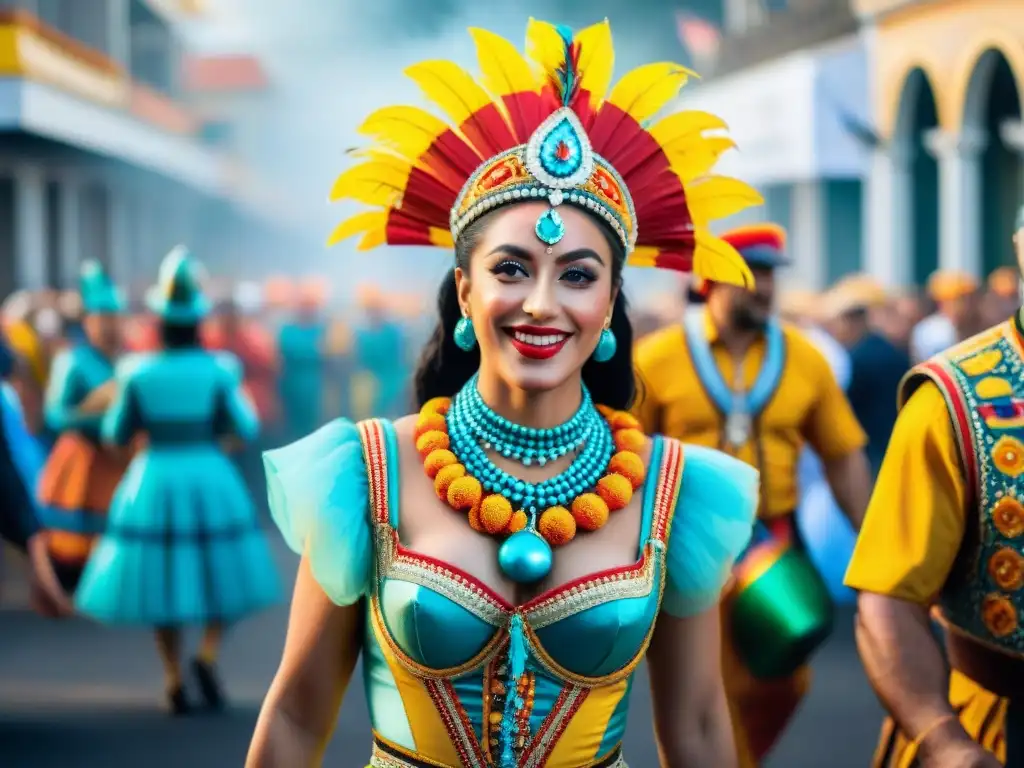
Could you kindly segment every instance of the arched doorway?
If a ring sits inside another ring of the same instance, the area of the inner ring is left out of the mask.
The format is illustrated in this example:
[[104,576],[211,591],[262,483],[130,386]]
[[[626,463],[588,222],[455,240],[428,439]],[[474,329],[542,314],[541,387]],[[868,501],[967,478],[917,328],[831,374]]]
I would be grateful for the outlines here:
[[901,95],[892,150],[897,162],[904,163],[909,177],[906,193],[910,196],[906,222],[894,221],[894,227],[909,227],[909,232],[899,240],[908,246],[910,252],[907,256],[897,252],[895,258],[910,258],[910,269],[903,272],[917,285],[923,285],[938,266],[939,219],[938,163],[925,147],[925,134],[938,126],[937,106],[931,84],[923,70],[917,68],[908,73]]
[[978,262],[984,275],[1003,265],[1015,265],[1015,259],[1011,239],[1017,208],[1021,204],[1024,185],[1019,152],[1001,139],[1004,125],[1021,119],[1020,95],[1014,74],[1003,54],[994,48],[983,52],[976,64],[968,85],[963,122],[965,131],[971,131],[984,138],[985,146],[980,161],[981,183],[979,187],[980,202],[981,252]]

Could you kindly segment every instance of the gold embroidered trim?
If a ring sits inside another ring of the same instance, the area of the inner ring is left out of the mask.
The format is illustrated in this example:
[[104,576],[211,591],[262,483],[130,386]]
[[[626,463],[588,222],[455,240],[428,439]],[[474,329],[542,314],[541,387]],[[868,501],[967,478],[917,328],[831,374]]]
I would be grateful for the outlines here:
[[551,751],[588,694],[588,691],[577,686],[563,689],[554,706],[538,730],[526,753],[526,760],[522,763],[522,768],[542,768],[550,755]]
[[529,625],[535,629],[541,629],[588,609],[621,599],[647,597],[654,587],[654,549],[649,543],[644,550],[642,567],[614,572],[580,584],[559,592],[541,603],[524,611],[524,615],[529,617]]
[[[481,620],[495,627],[500,627],[505,623],[506,611],[492,600],[483,590],[460,575],[437,563],[409,556],[404,553],[397,553],[389,562],[386,576],[417,584],[437,592],[465,609]],[[395,542],[393,538],[390,543],[394,553]]]
[[449,681],[427,680],[425,684],[432,700],[445,725],[450,741],[457,751],[465,768],[486,768],[487,761],[474,733],[468,716],[458,699]]

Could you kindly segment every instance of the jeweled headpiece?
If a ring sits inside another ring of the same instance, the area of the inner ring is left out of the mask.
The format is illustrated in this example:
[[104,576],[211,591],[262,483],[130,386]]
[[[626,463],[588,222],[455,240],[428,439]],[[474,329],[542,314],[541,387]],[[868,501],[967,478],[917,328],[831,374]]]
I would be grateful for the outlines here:
[[686,270],[716,281],[749,286],[754,281],[744,261],[732,246],[709,232],[710,222],[761,202],[759,193],[737,180],[709,174],[718,157],[734,143],[724,136],[704,136],[704,132],[726,128],[720,119],[704,112],[685,111],[660,119],[649,128],[646,123],[674,99],[692,73],[676,63],[651,63],[628,72],[605,97],[611,82],[614,55],[609,22],[594,25],[574,35],[569,29],[530,19],[527,30],[527,60],[506,40],[482,29],[471,29],[486,89],[456,63],[430,60],[405,71],[452,121],[452,126],[418,107],[400,106],[379,109],[364,122],[359,132],[374,139],[376,146],[353,152],[366,160],[342,174],[333,187],[332,200],[351,199],[376,207],[345,220],[331,235],[330,245],[358,234],[360,251],[382,245],[429,245],[450,248],[463,230],[487,211],[518,201],[546,201],[550,207],[536,220],[535,233],[548,245],[559,241],[565,232],[558,206],[578,206],[603,219],[620,238],[631,264]]

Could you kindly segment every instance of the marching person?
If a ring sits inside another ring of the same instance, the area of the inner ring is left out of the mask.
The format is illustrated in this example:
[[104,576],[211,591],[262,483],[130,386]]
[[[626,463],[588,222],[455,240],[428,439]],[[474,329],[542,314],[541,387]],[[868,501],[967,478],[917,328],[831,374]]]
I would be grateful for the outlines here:
[[[831,631],[832,607],[826,586],[808,559],[793,515],[799,503],[798,470],[802,448],[808,444],[820,457],[835,500],[857,529],[870,491],[870,472],[864,452],[865,436],[822,353],[802,332],[773,318],[775,268],[786,264],[784,230],[767,224],[736,229],[721,236],[743,255],[755,278],[754,290],[712,282],[704,282],[705,310],[686,313],[683,322],[657,332],[638,343],[636,363],[644,394],[635,411],[647,431],[663,433],[682,441],[722,449],[760,470],[762,494],[755,545],[740,563],[732,591],[725,596],[723,662],[741,767],[757,766],[776,743],[809,687],[810,669],[805,662]],[[784,606],[796,600],[804,601],[809,623],[796,626]],[[760,563],[774,562],[787,573],[783,579],[755,579]]]

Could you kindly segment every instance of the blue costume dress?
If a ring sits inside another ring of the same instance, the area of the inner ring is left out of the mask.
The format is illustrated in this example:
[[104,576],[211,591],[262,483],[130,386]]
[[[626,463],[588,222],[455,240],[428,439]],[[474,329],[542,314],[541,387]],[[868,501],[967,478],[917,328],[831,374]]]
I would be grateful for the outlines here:
[[425,765],[481,767],[499,764],[505,675],[513,623],[525,628],[527,650],[521,688],[526,704],[519,712],[521,741],[514,746],[516,768],[572,768],[626,765],[621,752],[634,670],[644,655],[660,610],[682,618],[714,608],[735,558],[750,538],[758,497],[757,471],[725,454],[660,437],[653,440],[650,470],[643,491],[643,520],[635,564],[601,572],[545,592],[523,605],[513,606],[476,579],[443,562],[407,550],[399,540],[399,472],[397,435],[389,422],[336,420],[296,444],[265,454],[272,512],[291,549],[308,555],[313,574],[330,599],[342,606],[364,601],[367,621],[363,645],[363,674],[373,730],[371,766],[394,768]]
[[102,424],[103,440],[126,446],[137,433],[145,433],[149,443],[133,460],[114,497],[105,534],[99,541],[83,575],[75,601],[81,612],[103,622],[167,627],[233,621],[282,601],[282,589],[265,534],[259,526],[251,498],[236,468],[217,442],[228,435],[251,441],[258,432],[258,418],[242,391],[242,370],[235,357],[194,348],[127,357],[117,368],[118,393]]

